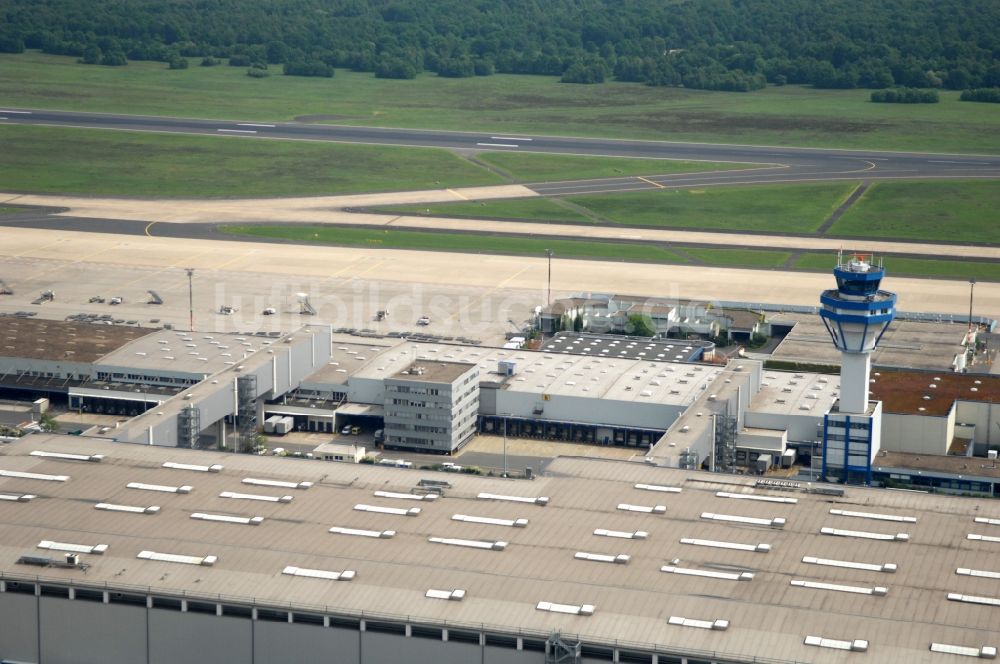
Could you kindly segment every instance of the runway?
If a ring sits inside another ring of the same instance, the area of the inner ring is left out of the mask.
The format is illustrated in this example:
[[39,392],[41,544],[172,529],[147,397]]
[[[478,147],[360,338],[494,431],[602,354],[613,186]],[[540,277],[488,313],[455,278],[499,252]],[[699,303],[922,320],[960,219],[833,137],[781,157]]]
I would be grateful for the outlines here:
[[655,162],[650,163],[650,176],[608,178],[577,181],[527,184],[531,190],[546,197],[676,187],[870,179],[1000,178],[1000,155],[967,155],[779,147],[657,141],[617,140],[525,135],[513,135],[284,122],[272,123],[23,109],[0,108],[0,123],[39,125],[269,139],[296,140],[438,148],[470,152],[491,151],[743,163],[751,167],[732,171],[715,171],[657,176]]

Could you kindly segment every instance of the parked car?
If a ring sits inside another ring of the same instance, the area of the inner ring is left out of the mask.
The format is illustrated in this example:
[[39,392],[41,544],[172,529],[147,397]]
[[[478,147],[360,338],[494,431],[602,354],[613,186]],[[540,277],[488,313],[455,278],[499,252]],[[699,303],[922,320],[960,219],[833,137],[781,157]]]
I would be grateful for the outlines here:
[[341,436],[342,435],[350,435],[351,433],[352,427],[349,425],[345,425],[340,431]]

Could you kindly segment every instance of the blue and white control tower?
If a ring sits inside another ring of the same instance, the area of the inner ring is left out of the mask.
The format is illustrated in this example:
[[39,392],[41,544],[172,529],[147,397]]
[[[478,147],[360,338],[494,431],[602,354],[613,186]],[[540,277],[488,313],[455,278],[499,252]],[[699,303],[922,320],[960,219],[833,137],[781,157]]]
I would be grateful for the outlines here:
[[871,481],[871,465],[880,446],[881,402],[869,402],[869,382],[872,353],[895,316],[896,294],[879,289],[885,273],[884,267],[859,254],[845,259],[842,253],[834,270],[838,288],[824,291],[821,296],[821,317],[835,345],[841,352],[841,372],[840,395],[824,418],[822,477],[851,483]]

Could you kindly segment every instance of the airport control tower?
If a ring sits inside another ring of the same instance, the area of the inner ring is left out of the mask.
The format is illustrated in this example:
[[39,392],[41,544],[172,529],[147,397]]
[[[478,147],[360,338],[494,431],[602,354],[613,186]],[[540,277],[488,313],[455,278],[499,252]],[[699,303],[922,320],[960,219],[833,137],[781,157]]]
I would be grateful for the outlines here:
[[824,418],[822,475],[826,479],[851,483],[869,483],[871,479],[871,465],[880,445],[881,403],[869,401],[869,381],[872,353],[895,315],[896,294],[879,289],[885,270],[870,257],[854,255],[847,259],[841,254],[834,272],[838,288],[824,291],[821,296],[821,316],[835,345],[841,352],[841,372],[840,395]]

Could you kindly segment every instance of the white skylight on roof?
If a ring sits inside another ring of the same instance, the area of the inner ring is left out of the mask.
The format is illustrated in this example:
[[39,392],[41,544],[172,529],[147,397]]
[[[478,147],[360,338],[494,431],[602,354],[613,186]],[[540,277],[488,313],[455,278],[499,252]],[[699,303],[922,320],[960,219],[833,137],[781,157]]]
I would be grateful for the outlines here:
[[1000,542],[1000,537],[983,535],[971,533],[967,535],[967,540],[982,541],[987,542],[996,543]]
[[219,464],[215,464],[207,466],[203,465],[190,464],[171,462],[163,462],[162,467],[174,469],[217,473],[223,469],[223,466]]
[[254,517],[244,517],[204,513],[197,512],[190,515],[192,519],[217,522],[247,525],[258,525],[264,521],[263,517],[256,516]]
[[573,555],[575,559],[598,562],[602,562],[622,564],[626,564],[630,561],[631,557],[625,554],[612,555],[604,554],[599,554],[583,552],[577,552]]
[[645,513],[649,513],[662,514],[666,512],[666,506],[662,505],[647,506],[633,505],[632,504],[622,503],[617,506],[617,510]]
[[185,485],[183,486],[178,486],[158,485],[134,482],[127,484],[127,488],[134,489],[153,491],[171,493],[189,493],[192,491],[193,487]]
[[966,568],[958,568],[955,574],[961,575],[986,578],[1000,579],[1000,572],[977,570]]
[[990,597],[967,595],[956,593],[948,593],[947,598],[950,601],[995,606],[1000,606],[1000,599]]
[[883,587],[863,587],[799,580],[794,579],[790,581],[790,585],[796,587],[860,594],[879,596],[883,596],[887,594],[887,588]]
[[109,511],[133,513],[146,514],[156,514],[160,509],[160,507],[155,505],[146,507],[125,505],[106,503],[99,503],[94,506],[97,509]]
[[897,571],[897,565],[894,563],[889,563],[877,564],[829,559],[806,556],[802,558],[802,563],[827,566],[871,571],[893,573]]
[[420,514],[421,509],[416,507],[410,508],[397,508],[377,506],[362,504],[358,504],[354,506],[355,510],[382,514],[402,516],[416,516]]
[[462,589],[447,590],[429,589],[425,592],[425,597],[435,599],[457,601],[461,601],[466,596],[466,591]]
[[217,562],[218,558],[212,555],[202,557],[185,555],[162,553],[145,550],[137,554],[137,558],[142,559],[183,564],[207,566],[212,566]]
[[393,538],[397,532],[393,530],[386,530],[380,531],[348,528],[335,526],[329,529],[329,533],[374,538]]
[[745,551],[766,553],[770,551],[771,546],[765,543],[751,544],[736,543],[730,542],[708,540],[688,538],[684,538],[679,541],[683,544],[706,547]]
[[75,553],[80,553],[102,555],[109,548],[107,544],[87,545],[74,544],[44,540],[37,545],[37,548]]
[[634,485],[634,488],[642,490],[670,493],[678,493],[682,492],[682,488],[669,486],[639,483]]
[[473,516],[460,514],[453,514],[452,520],[465,522],[513,527],[524,527],[528,525],[528,519],[521,518],[515,519],[505,519],[486,517]]
[[660,569],[661,572],[683,575],[734,581],[748,581],[753,580],[754,576],[753,572],[727,572],[676,567],[677,566],[662,566]]
[[423,501],[432,501],[437,499],[438,495],[433,493],[423,494],[415,494],[384,491],[375,491],[374,494],[377,497],[408,500]]
[[835,536],[878,540],[891,541],[900,541],[905,542],[909,540],[909,535],[905,533],[889,534],[860,531],[847,530],[824,527],[820,531],[821,534]]
[[224,491],[219,494],[219,498],[240,499],[268,502],[274,502],[287,503],[292,501],[293,497],[289,495],[279,496],[272,496]]
[[587,616],[593,615],[596,606],[587,604],[581,605],[574,605],[562,604],[540,601],[536,606],[536,610],[541,610],[558,613]]
[[818,636],[806,636],[804,643],[806,645],[840,650],[862,652],[867,651],[868,647],[868,641],[859,639],[853,640],[838,640],[825,638]]
[[852,511],[836,509],[830,509],[829,513],[833,515],[887,521],[913,523],[917,523],[917,517],[892,515],[875,513]]
[[70,479],[70,476],[64,475],[55,475],[16,471],[6,470],[0,470],[0,477],[16,478],[23,479],[29,479],[45,481],[53,481],[64,482]]
[[38,457],[92,462],[99,462],[105,458],[104,455],[97,454],[97,455],[74,454],[42,451],[32,451],[29,455]]
[[314,485],[312,482],[292,482],[276,480],[253,478],[245,478],[241,481],[246,484],[262,486],[297,489],[307,489]]
[[347,570],[340,572],[312,569],[300,568],[293,566],[286,566],[282,572],[283,574],[301,577],[314,578],[337,581],[349,581],[355,578],[356,573],[351,570]]
[[644,531],[619,531],[603,529],[595,529],[593,535],[626,539],[644,539],[648,538],[648,532]]
[[729,621],[720,619],[716,620],[700,620],[687,618],[676,616],[670,616],[667,622],[671,625],[713,630],[720,631],[725,631],[729,626]]
[[501,551],[505,549],[508,543],[503,541],[492,541],[472,540],[451,538],[429,537],[428,541],[434,543],[480,549]]
[[779,517],[771,518],[771,519],[719,514],[707,512],[701,514],[702,519],[712,520],[721,522],[736,523],[761,526],[772,528],[783,528],[786,522],[785,518]]
[[736,493],[721,491],[716,493],[716,497],[735,499],[754,500],[756,501],[789,504],[797,504],[798,500],[794,498],[775,496],[770,496],[751,494]]
[[38,497],[32,494],[0,494],[0,500],[22,502],[26,502]]
[[494,500],[512,502],[516,502],[532,504],[543,506],[549,502],[549,497],[526,497],[502,495],[489,493],[479,493],[477,496],[478,499],[487,500]]
[[996,647],[990,646],[982,646],[981,648],[937,643],[930,643],[930,651],[938,653],[974,657],[988,659],[995,659],[997,655],[997,651]]
[[976,517],[973,522],[977,523],[991,525],[1000,525],[1000,519],[981,517]]

